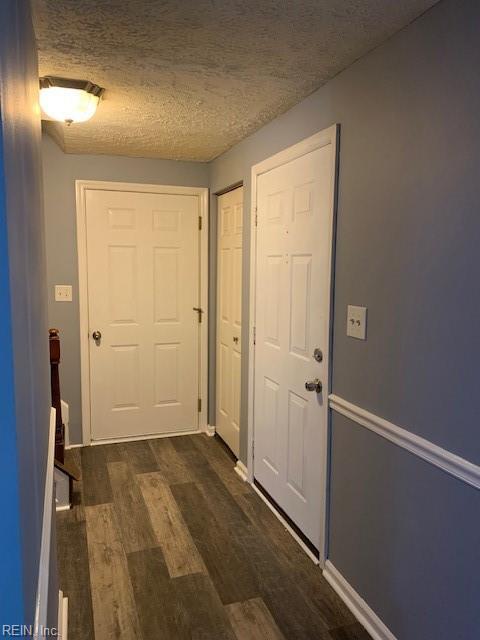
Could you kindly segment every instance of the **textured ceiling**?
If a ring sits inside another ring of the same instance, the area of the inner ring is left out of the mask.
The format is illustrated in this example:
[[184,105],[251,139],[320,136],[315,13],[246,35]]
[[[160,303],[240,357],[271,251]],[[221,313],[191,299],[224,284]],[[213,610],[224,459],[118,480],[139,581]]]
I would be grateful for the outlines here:
[[434,4],[436,0],[43,0],[33,0],[36,30],[39,48],[40,75],[53,75],[89,80],[106,88],[105,95],[92,121],[68,127],[47,122],[46,128],[67,153],[111,154],[209,161],[304,98],[359,57],[379,44]]

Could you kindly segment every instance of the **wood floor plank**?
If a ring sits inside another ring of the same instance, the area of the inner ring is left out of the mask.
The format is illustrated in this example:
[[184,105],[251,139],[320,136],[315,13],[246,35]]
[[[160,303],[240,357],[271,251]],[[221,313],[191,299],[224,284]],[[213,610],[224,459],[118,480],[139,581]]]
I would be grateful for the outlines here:
[[329,632],[309,603],[300,592],[295,584],[285,583],[278,584],[262,591],[262,597],[279,627],[286,638],[294,638],[298,640],[330,640]]
[[334,629],[330,630],[330,635],[332,640],[371,640],[371,637],[361,624],[357,622],[353,624],[339,628]]
[[121,444],[122,459],[129,464],[134,474],[148,473],[158,471],[158,463],[147,440],[132,442]]
[[118,520],[125,551],[129,553],[153,547],[159,546],[152,527],[148,512],[142,494],[133,474],[126,462],[113,462],[107,464],[114,504],[118,516]]
[[275,554],[271,546],[259,530],[252,526],[245,526],[241,528],[232,528],[228,531],[230,540],[242,546],[246,560],[252,572],[255,572],[260,595],[270,611],[278,626],[282,631],[286,638],[294,638],[298,640],[329,640],[328,629],[308,598],[300,591],[287,566],[283,564]]
[[278,561],[282,563],[287,573],[289,573],[303,595],[312,605],[325,626],[329,629],[351,624],[355,622],[355,618],[324,578],[318,568],[311,561],[281,523],[264,503],[255,493],[247,495],[236,495],[235,498],[254,525],[259,530],[259,534],[271,543]]
[[250,494],[235,495],[236,501],[252,523],[256,526],[275,548],[277,552],[286,558],[293,556],[295,562],[299,563],[303,566],[310,566],[312,563],[297,543],[293,540],[291,535],[284,526],[261,499],[253,492]]
[[230,604],[225,607],[236,636],[237,640],[286,640],[276,624],[270,612],[261,598],[255,598],[244,602]]
[[249,525],[250,521],[248,517],[241,508],[232,495],[212,470],[212,474],[209,474],[208,480],[198,483],[201,490],[216,519],[231,527],[240,527]]
[[147,507],[155,534],[163,552],[170,576],[175,577],[196,573],[206,572],[206,568],[187,527],[169,487],[163,482],[161,473],[139,474],[137,480]]
[[95,635],[96,640],[142,640],[133,593],[128,570],[127,561],[121,539],[116,513],[113,505],[108,504],[85,507],[87,537]]
[[[187,625],[187,638],[197,640],[235,640],[235,635],[228,617],[223,607],[219,596],[212,583],[210,577],[204,574],[194,574],[176,578],[172,580],[175,589],[176,599],[182,609],[182,619]],[[178,637],[173,635],[171,640]]]
[[194,436],[188,435],[190,436],[185,436],[173,437],[169,439],[171,443],[175,450],[179,452],[190,451],[194,450],[195,448],[193,441]]
[[84,506],[91,506],[99,504],[111,503],[113,499],[107,467],[106,452],[104,446],[88,446],[81,449],[82,481]]
[[171,490],[189,530],[194,542],[202,557],[210,576],[223,603],[228,604],[249,599],[260,595],[256,578],[247,557],[247,552],[238,543],[230,537],[222,526],[215,518],[199,488],[193,482],[184,484],[172,485]]
[[[175,438],[162,438],[149,440],[149,445],[158,463],[158,470],[162,475],[163,481],[168,484],[178,484],[192,481],[192,477],[186,464],[178,454],[171,441],[181,437]],[[189,436],[182,436],[186,438]]]
[[[196,447],[192,448],[186,448],[178,453],[189,470],[196,484],[202,492],[206,501],[215,517],[220,524],[227,524],[230,526],[238,526],[249,523],[249,519],[243,511],[223,482],[220,477],[212,467],[202,451]],[[192,441],[197,436],[190,436]],[[230,473],[234,473],[232,468]]]
[[182,603],[178,600],[174,586],[169,576],[165,561],[160,547],[132,553],[127,555],[128,566],[135,599],[138,616],[142,630],[143,640],[181,640],[189,638],[188,625]]
[[103,452],[104,456],[106,462],[119,462],[124,460],[123,443],[111,443],[113,444],[97,445],[94,446],[100,446]]
[[218,437],[211,438],[205,434],[201,434],[197,436],[192,436],[193,443],[198,450],[201,451],[211,466],[221,479],[228,489],[233,495],[246,493],[250,493],[252,490],[249,484],[243,481],[234,471],[235,461],[229,453],[225,450],[225,446],[218,442]]
[[[69,601],[68,633],[70,640],[81,640],[94,637],[94,632],[92,599],[90,587],[90,576],[87,545],[86,527],[85,522],[76,520],[66,521],[57,518],[56,532],[57,536],[57,555],[59,582],[59,586]],[[59,517],[71,512],[60,512]]]

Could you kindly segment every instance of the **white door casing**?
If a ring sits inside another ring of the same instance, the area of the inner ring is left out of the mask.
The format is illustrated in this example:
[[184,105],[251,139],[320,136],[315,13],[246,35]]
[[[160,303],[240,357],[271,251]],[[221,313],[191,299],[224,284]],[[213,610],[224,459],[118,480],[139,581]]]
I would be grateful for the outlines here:
[[216,351],[217,355],[216,404],[216,431],[238,458],[239,452],[241,376],[241,351],[242,279],[242,240],[243,218],[243,187],[239,187],[218,197],[217,239],[217,338]]
[[[330,313],[333,228],[336,178],[337,130],[334,126],[255,166],[252,171],[252,205],[259,222],[253,231],[252,260],[252,298],[251,312],[256,344],[250,352],[249,429],[250,444],[249,471],[317,549],[322,564],[325,558],[325,515],[328,430],[328,397],[330,381]],[[319,379],[324,387],[321,393],[306,390],[305,382]],[[314,349],[320,349],[324,358],[319,362],[313,357]]]
[[[201,253],[205,251],[204,229],[199,229],[199,216],[205,217],[207,190],[190,188],[77,182],[77,225],[78,229],[82,364],[82,399],[84,443],[138,438],[193,431],[205,425],[204,406],[199,421],[198,398],[206,398],[206,323],[199,324],[195,306],[206,308],[206,271],[200,260]],[[94,330],[102,332],[101,340],[96,343],[91,337]]]

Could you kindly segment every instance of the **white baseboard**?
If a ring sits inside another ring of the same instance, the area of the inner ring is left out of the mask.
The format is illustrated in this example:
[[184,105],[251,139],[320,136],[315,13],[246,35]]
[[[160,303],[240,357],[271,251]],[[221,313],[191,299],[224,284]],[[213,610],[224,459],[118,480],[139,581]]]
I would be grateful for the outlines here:
[[215,435],[216,431],[216,427],[213,425],[207,425],[205,431],[205,432],[209,437],[213,437]]
[[397,640],[393,634],[375,613],[347,581],[328,559],[323,572],[325,578],[340,597],[355,617],[365,628],[374,640]]
[[177,437],[188,435],[195,435],[202,432],[198,429],[196,430],[190,430],[179,432],[161,433],[157,434],[139,435],[137,436],[96,440],[92,440],[89,444],[92,446],[98,446],[106,444],[113,444],[148,440],[164,438]]
[[68,598],[64,596],[62,591],[59,591],[58,623],[57,627],[59,640],[68,640]]
[[248,470],[246,466],[239,460],[238,459],[234,468],[235,471],[245,483],[248,481]]
[[43,637],[43,631],[47,625],[48,600],[49,594],[51,537],[52,521],[54,514],[54,456],[56,411],[52,406],[50,414],[48,448],[44,491],[42,531],[39,564],[39,570],[36,599],[34,631],[34,639],[36,640]]
[[215,427],[208,425],[204,431],[198,430],[192,430],[181,432],[173,432],[148,435],[132,436],[134,437],[115,438],[102,440],[92,441],[86,445],[82,443],[70,444],[64,448],[68,450],[77,448],[81,448],[85,446],[96,446],[106,444],[113,444],[126,442],[139,441],[154,439],[166,438],[189,435],[195,435],[204,432],[210,436],[215,436]]

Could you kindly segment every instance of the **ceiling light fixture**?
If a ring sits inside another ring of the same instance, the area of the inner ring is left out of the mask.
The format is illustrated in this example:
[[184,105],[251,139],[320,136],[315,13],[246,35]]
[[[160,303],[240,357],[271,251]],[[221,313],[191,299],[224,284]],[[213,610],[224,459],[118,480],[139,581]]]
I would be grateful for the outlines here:
[[40,105],[43,112],[48,118],[69,124],[88,121],[95,113],[100,99],[104,92],[104,89],[88,81],[81,81],[47,76],[40,79]]

